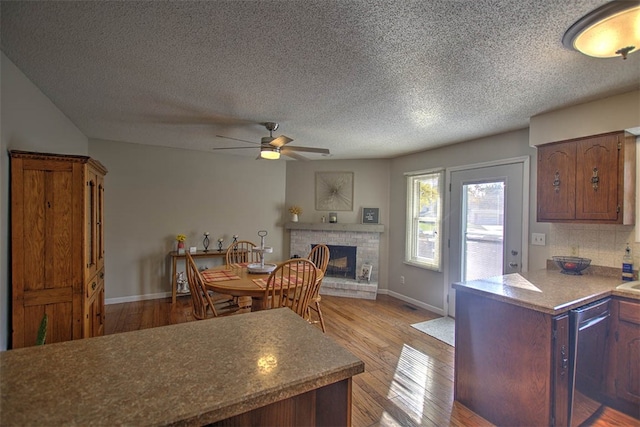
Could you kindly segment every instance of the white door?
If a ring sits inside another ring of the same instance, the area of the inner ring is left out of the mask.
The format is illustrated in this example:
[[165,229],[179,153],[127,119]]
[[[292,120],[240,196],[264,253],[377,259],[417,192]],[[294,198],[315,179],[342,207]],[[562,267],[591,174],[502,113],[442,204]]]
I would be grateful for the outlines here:
[[449,316],[455,316],[455,293],[451,285],[455,282],[473,280],[521,271],[523,255],[523,198],[524,161],[508,164],[453,171],[450,178],[450,198],[449,223],[450,227],[449,242],[448,310]]

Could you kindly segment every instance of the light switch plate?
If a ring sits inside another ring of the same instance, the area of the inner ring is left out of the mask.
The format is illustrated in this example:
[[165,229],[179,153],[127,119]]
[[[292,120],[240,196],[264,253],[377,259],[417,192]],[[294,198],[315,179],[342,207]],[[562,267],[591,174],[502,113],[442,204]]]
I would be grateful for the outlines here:
[[532,245],[546,246],[546,235],[543,233],[532,233],[532,237],[531,239]]

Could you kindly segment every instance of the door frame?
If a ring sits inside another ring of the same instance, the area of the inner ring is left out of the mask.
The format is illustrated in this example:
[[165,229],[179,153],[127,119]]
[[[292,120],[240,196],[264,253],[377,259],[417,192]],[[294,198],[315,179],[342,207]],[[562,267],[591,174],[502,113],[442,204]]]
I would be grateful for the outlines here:
[[489,167],[521,163],[523,172],[522,183],[522,196],[523,200],[522,219],[522,234],[521,238],[522,244],[521,252],[522,256],[521,261],[521,271],[524,272],[528,271],[529,221],[529,213],[530,205],[529,201],[530,193],[530,156],[522,156],[512,158],[452,167],[447,168],[445,172],[445,195],[444,206],[446,206],[446,212],[444,216],[443,226],[444,230],[444,243],[448,247],[443,251],[444,287],[443,298],[444,316],[449,316],[449,310],[448,296],[449,286],[450,240],[451,202],[451,173],[456,172]]

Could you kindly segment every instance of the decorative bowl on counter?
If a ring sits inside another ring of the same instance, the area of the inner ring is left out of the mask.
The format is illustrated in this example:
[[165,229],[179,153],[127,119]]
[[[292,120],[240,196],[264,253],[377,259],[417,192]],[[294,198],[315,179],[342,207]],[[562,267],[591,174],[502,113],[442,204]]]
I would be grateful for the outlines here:
[[582,275],[581,271],[585,269],[590,265],[591,259],[578,257],[566,256],[553,256],[552,258],[561,270],[561,273],[565,274],[574,275]]

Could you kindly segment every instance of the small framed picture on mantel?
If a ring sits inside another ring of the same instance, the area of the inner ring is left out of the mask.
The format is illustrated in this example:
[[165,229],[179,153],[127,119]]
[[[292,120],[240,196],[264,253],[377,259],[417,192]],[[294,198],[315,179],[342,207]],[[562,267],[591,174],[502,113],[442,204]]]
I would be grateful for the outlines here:
[[363,207],[362,210],[362,223],[365,224],[378,224],[379,222],[379,208],[371,208]]

